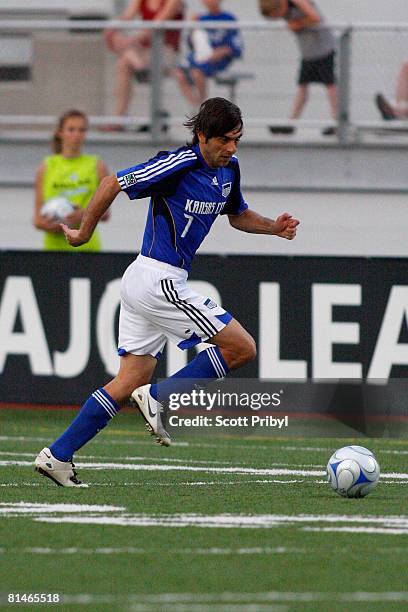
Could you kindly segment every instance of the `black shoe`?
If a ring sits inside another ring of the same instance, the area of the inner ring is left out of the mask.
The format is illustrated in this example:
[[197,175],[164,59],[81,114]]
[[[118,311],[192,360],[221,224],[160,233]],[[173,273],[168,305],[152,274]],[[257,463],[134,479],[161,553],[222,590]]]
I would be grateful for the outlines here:
[[334,127],[327,127],[322,130],[322,135],[325,136],[333,136],[337,135],[337,129]]
[[269,129],[271,133],[277,135],[277,134],[288,135],[292,134],[295,132],[295,128],[292,126],[269,126]]
[[[149,124],[142,124],[135,129],[136,133],[149,133],[151,130],[151,125]],[[162,124],[161,128],[161,132],[165,133],[168,131],[169,127],[167,124]]]
[[394,120],[397,118],[395,113],[392,107],[388,102],[383,95],[379,93],[376,95],[375,100],[376,105],[380,112],[384,120]]
[[[151,131],[151,125],[149,124],[142,124],[135,129],[136,133],[147,133]],[[168,124],[164,123],[162,123],[161,128],[161,132],[165,133],[166,132],[167,132],[169,128]],[[166,118],[170,117],[168,112],[163,110],[164,111],[160,111],[160,117],[162,118]]]

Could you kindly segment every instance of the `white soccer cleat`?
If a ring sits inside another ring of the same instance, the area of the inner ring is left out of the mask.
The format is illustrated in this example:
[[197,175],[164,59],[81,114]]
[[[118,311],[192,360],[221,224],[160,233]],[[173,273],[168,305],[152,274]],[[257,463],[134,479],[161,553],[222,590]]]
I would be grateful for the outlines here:
[[71,487],[76,487],[87,488],[88,486],[77,479],[77,474],[74,468],[74,464],[70,461],[64,462],[60,461],[53,456],[49,448],[46,447],[40,452],[35,461],[35,470],[44,476],[50,479],[60,486]]
[[132,392],[131,397],[137,403],[138,408],[146,422],[146,426],[149,432],[152,436],[156,436],[156,442],[167,447],[171,445],[171,437],[165,429],[165,424],[162,419],[165,415],[163,405],[153,398],[150,393],[151,384],[147,384],[137,388]]

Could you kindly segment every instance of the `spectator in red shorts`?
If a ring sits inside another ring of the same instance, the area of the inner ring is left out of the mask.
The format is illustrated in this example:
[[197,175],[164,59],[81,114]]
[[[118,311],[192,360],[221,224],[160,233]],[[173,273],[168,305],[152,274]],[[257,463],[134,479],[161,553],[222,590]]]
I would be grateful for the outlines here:
[[[139,30],[134,34],[118,30],[110,29],[105,31],[105,40],[110,50],[117,54],[116,73],[116,101],[115,116],[122,117],[126,115],[132,95],[132,82],[134,74],[145,73],[150,68],[152,30]],[[119,18],[128,21],[136,18],[147,21],[183,20],[183,4],[181,0],[132,0]],[[173,67],[180,40],[180,30],[166,31],[164,39],[165,47],[165,54],[164,65],[167,70]],[[124,127],[119,124],[108,126],[107,130],[120,130]]]

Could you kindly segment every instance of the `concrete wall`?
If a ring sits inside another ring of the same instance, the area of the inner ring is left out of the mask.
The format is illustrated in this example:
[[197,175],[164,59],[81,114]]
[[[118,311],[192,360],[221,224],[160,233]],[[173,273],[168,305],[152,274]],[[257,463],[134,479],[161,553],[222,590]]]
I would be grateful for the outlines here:
[[[245,195],[250,207],[271,218],[286,210],[301,220],[298,236],[294,241],[290,242],[274,237],[249,235],[232,229],[224,217],[219,218],[200,249],[201,253],[312,255],[337,255],[406,257],[408,252],[406,233],[408,222],[408,211],[406,196],[377,194],[344,194],[256,193],[247,191]],[[3,204],[0,208],[0,249],[42,249],[42,233],[31,226],[34,193],[32,188],[1,188],[0,199]],[[133,252],[140,248],[147,211],[147,200],[129,201],[125,194],[120,194],[112,206],[112,219],[107,223],[99,225],[105,251]]]

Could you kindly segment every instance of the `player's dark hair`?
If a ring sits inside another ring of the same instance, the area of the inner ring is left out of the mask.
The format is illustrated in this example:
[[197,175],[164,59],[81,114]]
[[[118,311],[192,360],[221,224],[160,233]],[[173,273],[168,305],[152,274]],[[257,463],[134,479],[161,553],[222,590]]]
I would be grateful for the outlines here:
[[187,144],[191,146],[199,143],[198,132],[203,132],[207,142],[210,138],[222,136],[235,129],[242,129],[243,125],[241,110],[235,104],[230,101],[220,97],[215,97],[207,100],[202,103],[198,113],[185,122],[184,126],[191,130],[193,137],[192,142]]
[[54,153],[57,154],[61,153],[62,149],[62,139],[60,135],[60,132],[63,128],[66,121],[71,118],[80,118],[84,120],[86,124],[86,127],[88,127],[88,120],[87,115],[83,112],[79,110],[75,109],[70,109],[62,114],[59,118],[58,122],[53,135],[51,143],[51,148]]

